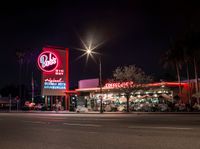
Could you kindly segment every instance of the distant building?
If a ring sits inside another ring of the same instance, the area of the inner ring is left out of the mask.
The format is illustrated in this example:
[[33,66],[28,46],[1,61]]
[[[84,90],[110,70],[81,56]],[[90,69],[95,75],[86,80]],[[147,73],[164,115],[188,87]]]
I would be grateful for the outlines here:
[[[0,97],[0,110],[9,110],[10,104],[10,98],[8,97]],[[13,97],[11,100],[11,105],[12,109],[16,109],[17,107],[17,102]]]

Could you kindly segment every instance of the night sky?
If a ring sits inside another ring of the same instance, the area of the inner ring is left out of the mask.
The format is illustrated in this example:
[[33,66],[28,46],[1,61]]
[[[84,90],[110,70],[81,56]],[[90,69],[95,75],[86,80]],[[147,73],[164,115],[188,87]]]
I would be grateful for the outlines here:
[[[143,69],[146,73],[161,79],[165,72],[166,72],[159,63],[160,57],[164,51],[168,49],[170,41],[181,35],[186,29],[188,21],[193,17],[199,18],[199,5],[191,2],[181,1],[136,1],[132,0],[114,1],[110,0],[90,1],[86,0],[74,1],[52,1],[35,1],[2,3],[0,6],[0,44],[1,52],[0,65],[1,69],[0,78],[0,88],[9,84],[18,84],[19,68],[15,54],[16,49],[21,49],[26,50],[31,49],[38,53],[45,45],[49,45],[67,47],[70,49],[70,86],[76,86],[79,79],[98,78],[98,64],[91,59],[85,65],[86,57],[76,60],[83,53],[75,48],[83,48],[79,38],[86,39],[92,36],[97,42],[105,42],[96,50],[102,54],[102,71],[104,79],[110,78],[114,69],[118,66],[122,66],[131,64],[135,64]],[[38,72],[40,71],[35,67],[27,65],[24,69],[24,82],[30,82],[31,78],[31,70],[35,71],[34,72],[35,81],[39,81]],[[34,63],[35,59],[30,60]]]

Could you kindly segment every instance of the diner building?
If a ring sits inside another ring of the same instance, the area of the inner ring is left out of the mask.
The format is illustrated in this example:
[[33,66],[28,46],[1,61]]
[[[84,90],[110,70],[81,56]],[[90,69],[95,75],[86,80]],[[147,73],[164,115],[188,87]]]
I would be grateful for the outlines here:
[[[135,111],[151,111],[155,106],[159,106],[167,105],[179,102],[186,104],[188,103],[189,95],[189,87],[187,81],[179,83],[177,82],[157,82],[146,84],[144,84],[145,88],[135,91],[137,92],[131,92],[130,101],[129,99],[130,110]],[[99,111],[101,102],[100,97],[102,98],[103,105],[104,111],[123,111],[126,109],[126,105],[127,99],[124,92],[119,89],[123,86],[120,85],[125,85],[130,82],[116,83],[105,83],[103,87],[101,89],[99,86],[99,80],[97,79],[89,79],[87,80],[80,80],[79,83],[79,88],[75,91],[80,94],[79,95],[77,99],[77,106],[82,106],[87,107],[89,111]],[[179,89],[179,85],[181,89],[181,94],[180,96]],[[164,110],[164,108],[160,107],[160,110]]]

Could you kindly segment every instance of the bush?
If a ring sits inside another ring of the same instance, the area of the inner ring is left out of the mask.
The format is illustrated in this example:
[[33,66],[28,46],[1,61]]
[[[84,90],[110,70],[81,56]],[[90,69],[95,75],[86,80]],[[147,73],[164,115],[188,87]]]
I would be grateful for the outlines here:
[[116,112],[117,111],[117,107],[112,107],[111,110],[111,112]]
[[44,105],[41,109],[41,111],[47,111],[47,107],[45,106]]
[[23,109],[21,110],[26,111],[30,110],[29,107],[25,106],[21,108]]

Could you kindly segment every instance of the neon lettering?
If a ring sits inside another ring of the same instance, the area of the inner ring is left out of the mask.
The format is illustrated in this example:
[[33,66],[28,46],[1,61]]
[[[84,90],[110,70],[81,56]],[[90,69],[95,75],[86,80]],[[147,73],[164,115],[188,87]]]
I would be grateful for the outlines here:
[[45,71],[46,72],[51,72],[55,70],[57,68],[58,64],[58,59],[56,55],[52,52],[48,51],[45,51],[41,53],[38,58],[38,64],[41,70]]

